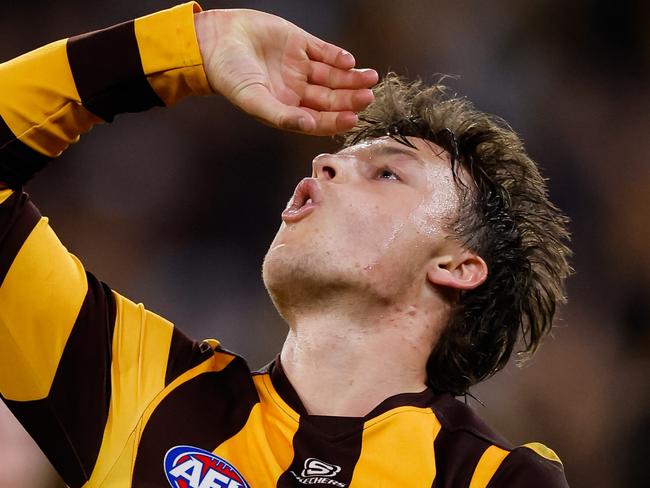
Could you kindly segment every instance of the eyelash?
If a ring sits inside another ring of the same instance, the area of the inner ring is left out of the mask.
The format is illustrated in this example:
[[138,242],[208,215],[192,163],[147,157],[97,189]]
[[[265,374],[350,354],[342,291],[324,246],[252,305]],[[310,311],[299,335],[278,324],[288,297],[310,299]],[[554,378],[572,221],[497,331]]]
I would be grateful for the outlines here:
[[[401,180],[398,174],[389,168],[380,168],[378,171],[378,175],[379,179],[386,179],[399,181]],[[383,175],[387,173],[389,173],[395,177],[393,178],[383,178]]]

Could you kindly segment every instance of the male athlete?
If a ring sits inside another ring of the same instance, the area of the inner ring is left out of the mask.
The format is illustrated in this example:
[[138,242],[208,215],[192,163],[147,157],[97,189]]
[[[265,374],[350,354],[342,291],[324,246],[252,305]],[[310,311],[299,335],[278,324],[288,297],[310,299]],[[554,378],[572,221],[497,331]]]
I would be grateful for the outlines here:
[[[103,30],[53,43],[0,66],[0,348],[0,394],[70,487],[219,487],[566,487],[562,464],[553,451],[538,443],[514,447],[480,421],[469,407],[454,398],[504,366],[520,334],[526,351],[533,351],[550,328],[556,303],[563,301],[563,281],[568,273],[565,218],[548,200],[544,182],[516,136],[506,125],[474,109],[466,100],[447,97],[441,85],[408,84],[391,75],[372,92],[376,71],[355,69],[352,55],[275,16],[247,10],[201,12],[194,2]],[[290,330],[279,357],[262,371],[250,372],[244,360],[222,348],[217,340],[194,342],[161,317],[128,300],[86,272],[77,258],[68,253],[22,188],[28,179],[98,122],[111,121],[119,113],[171,105],[185,96],[219,93],[246,112],[275,127],[314,135],[348,134],[342,151],[314,158],[312,177],[300,181],[282,217],[283,222],[263,262],[264,283]]]

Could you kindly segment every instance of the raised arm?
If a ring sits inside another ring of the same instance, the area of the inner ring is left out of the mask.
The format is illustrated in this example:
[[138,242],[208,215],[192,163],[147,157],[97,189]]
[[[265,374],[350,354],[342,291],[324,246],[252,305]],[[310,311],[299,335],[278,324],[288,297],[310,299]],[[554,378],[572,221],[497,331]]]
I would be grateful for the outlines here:
[[200,10],[196,4],[185,4],[172,9],[102,30],[57,41],[0,65],[0,180],[18,189],[52,158],[59,156],[66,148],[94,125],[104,121],[111,122],[118,113],[143,111],[155,106],[169,105],[190,94],[209,94],[211,90],[205,75],[194,29],[193,12]]
[[279,17],[250,10],[216,10],[201,12],[196,2],[187,4],[99,31],[55,42],[0,65],[0,180],[17,189],[50,160],[59,155],[95,124],[105,121],[111,122],[118,113],[143,111],[156,106],[168,106],[188,95],[203,95],[216,91],[253,116],[272,126],[316,135],[330,135],[350,129],[356,122],[356,112],[366,107],[374,99],[369,88],[378,80],[375,70],[356,70],[353,56],[340,48],[319,39]]
[[112,120],[117,114],[173,104],[185,96],[221,92],[241,108],[269,124],[316,134],[330,134],[354,124],[353,111],[362,109],[372,99],[366,87],[377,81],[375,72],[350,70],[354,59],[275,16],[248,11],[210,12],[200,14],[198,4],[190,3],[100,31],[56,42],[0,65],[0,395],[49,458],[69,486],[100,486],[114,465],[136,447],[138,419],[152,399],[182,373],[211,354],[210,348],[185,338],[171,323],[116,293],[85,270],[78,258],[69,254],[21,186],[95,124]]

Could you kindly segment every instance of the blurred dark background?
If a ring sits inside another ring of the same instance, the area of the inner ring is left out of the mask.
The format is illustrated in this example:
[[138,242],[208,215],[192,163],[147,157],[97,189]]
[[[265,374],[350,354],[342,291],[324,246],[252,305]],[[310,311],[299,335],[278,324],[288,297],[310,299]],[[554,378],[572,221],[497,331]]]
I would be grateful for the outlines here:
[[[648,221],[650,198],[650,2],[586,0],[409,1],[399,2],[384,0],[239,2],[203,0],[203,8],[248,7],[275,13],[354,53],[359,65],[430,80],[440,73],[459,75],[450,86],[474,101],[480,109],[503,116],[518,131],[548,178],[552,196],[572,219],[575,276],[569,282],[569,304],[561,310],[554,335],[524,368],[511,367],[473,391],[486,407],[473,402],[481,415],[515,443],[542,441],[560,453],[571,487],[647,487],[647,460],[650,455],[650,225]],[[280,222],[279,215],[298,180],[309,172],[314,155],[337,148],[336,140],[288,135],[258,124],[217,97],[189,99],[170,109],[119,117],[114,124],[97,127],[26,187],[71,251],[83,259],[87,267],[121,293],[165,316],[196,338],[218,337],[227,348],[241,352],[255,368],[274,358],[286,331],[267,296],[260,278],[261,260]],[[174,5],[163,0],[3,1],[0,5],[0,62],[53,40],[100,28]],[[46,461],[5,409],[0,405],[0,486],[36,488],[61,486]]]

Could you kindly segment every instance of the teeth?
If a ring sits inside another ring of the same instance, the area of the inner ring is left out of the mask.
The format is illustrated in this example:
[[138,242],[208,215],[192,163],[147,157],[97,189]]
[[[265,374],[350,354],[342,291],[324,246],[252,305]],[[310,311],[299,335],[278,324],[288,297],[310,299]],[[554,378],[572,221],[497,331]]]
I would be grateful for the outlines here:
[[312,199],[310,198],[305,202],[305,206],[306,205],[312,202]]

